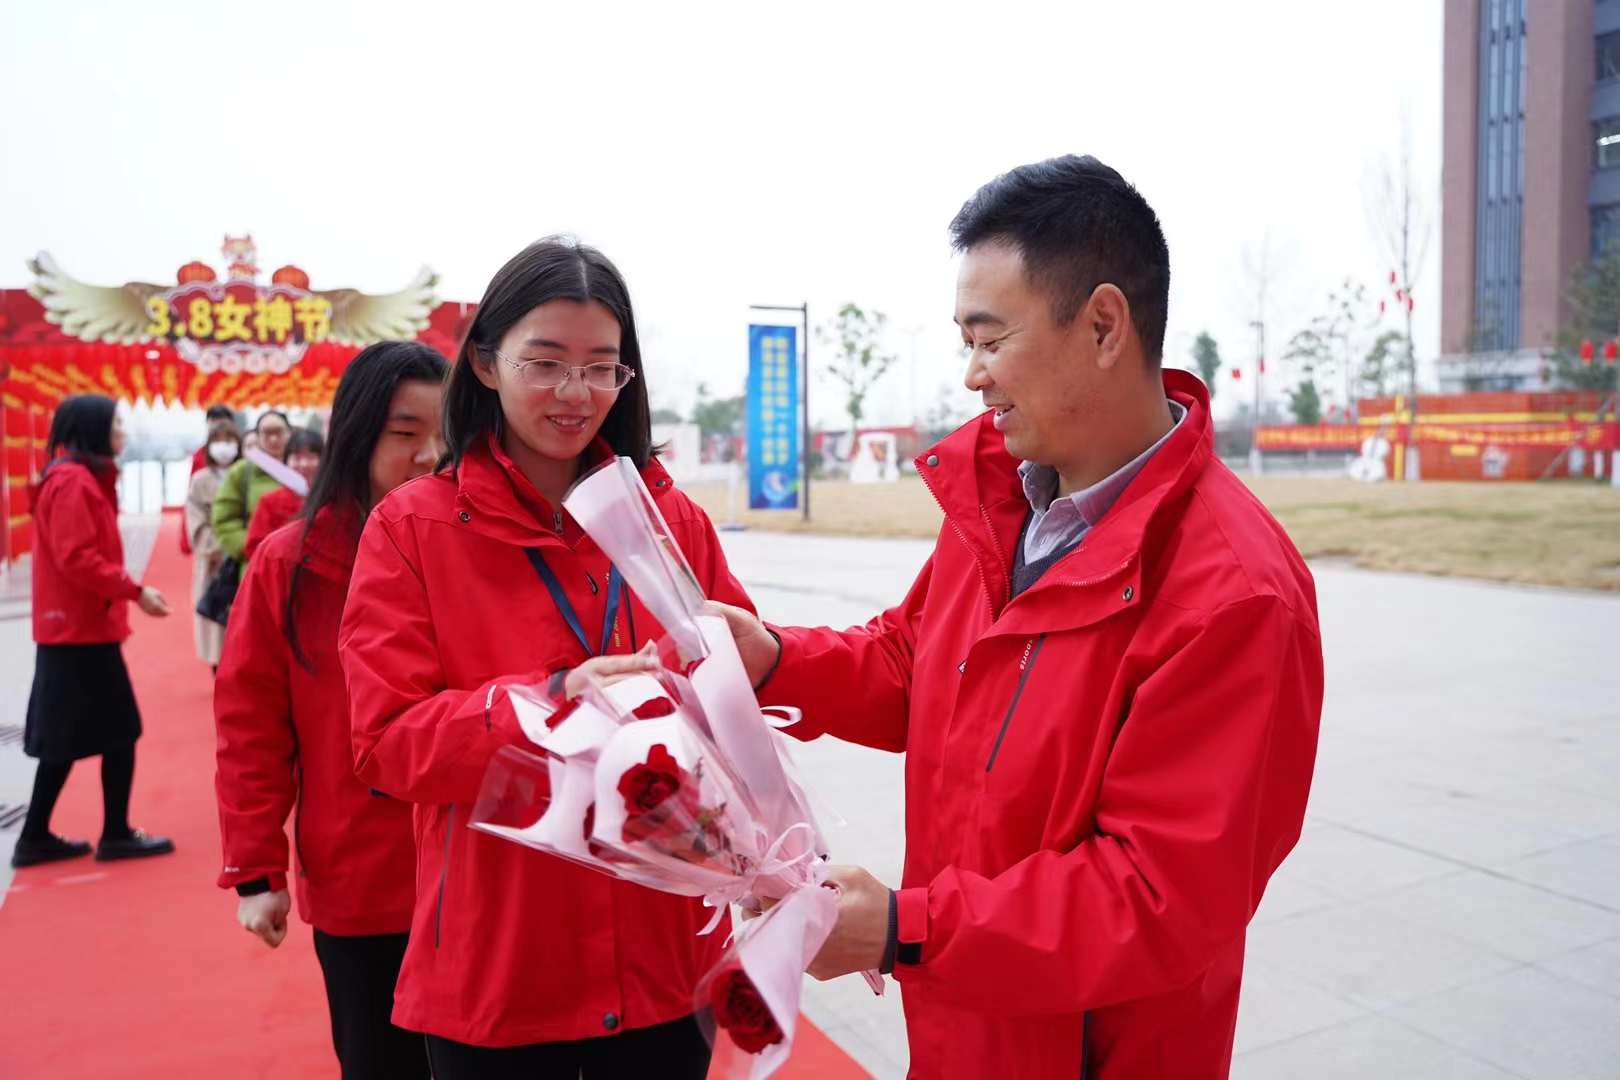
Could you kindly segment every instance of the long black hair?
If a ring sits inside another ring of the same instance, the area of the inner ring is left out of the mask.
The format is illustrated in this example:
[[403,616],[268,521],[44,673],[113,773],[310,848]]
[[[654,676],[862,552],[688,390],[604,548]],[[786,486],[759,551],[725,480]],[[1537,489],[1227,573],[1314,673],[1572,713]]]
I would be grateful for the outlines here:
[[[370,480],[371,459],[377,444],[386,427],[394,395],[402,383],[412,381],[441,383],[449,369],[444,357],[427,345],[413,341],[386,341],[366,347],[350,362],[339,382],[332,405],[326,449],[300,514],[303,525],[303,537],[307,537],[317,515],[328,506],[353,507],[359,520],[371,503]],[[296,660],[307,669],[311,667],[297,640],[295,612],[302,568],[301,561],[293,570],[284,611],[284,634]]]
[[616,454],[631,458],[638,467],[645,466],[653,453],[649,399],[629,292],[621,273],[601,251],[560,236],[550,236],[528,246],[506,263],[491,281],[462,342],[448,382],[443,417],[446,452],[438,466],[458,467],[469,448],[487,434],[502,435],[503,421],[498,394],[478,381],[473,365],[495,363],[494,353],[507,331],[538,306],[558,299],[601,303],[614,316],[621,330],[620,361],[635,372],[608,412],[600,432]]
[[116,404],[112,398],[97,394],[83,394],[69,397],[59,403],[52,421],[46,448],[47,461],[62,452],[81,457],[110,459],[114,456],[111,444],[112,427],[116,412]]

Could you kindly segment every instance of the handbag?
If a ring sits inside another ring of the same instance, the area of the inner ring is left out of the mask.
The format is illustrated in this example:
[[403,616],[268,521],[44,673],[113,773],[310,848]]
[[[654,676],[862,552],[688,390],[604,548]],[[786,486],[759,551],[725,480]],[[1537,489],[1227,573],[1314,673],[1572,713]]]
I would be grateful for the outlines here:
[[[197,604],[196,614],[222,626],[227,625],[230,611],[239,588],[241,576],[241,564],[235,557],[226,556],[213,574]],[[243,521],[247,524],[248,493],[251,492],[254,465],[248,461],[244,474]]]
[[240,565],[235,558],[226,557],[213,574],[197,604],[196,613],[200,616],[222,625],[226,625],[240,582]]

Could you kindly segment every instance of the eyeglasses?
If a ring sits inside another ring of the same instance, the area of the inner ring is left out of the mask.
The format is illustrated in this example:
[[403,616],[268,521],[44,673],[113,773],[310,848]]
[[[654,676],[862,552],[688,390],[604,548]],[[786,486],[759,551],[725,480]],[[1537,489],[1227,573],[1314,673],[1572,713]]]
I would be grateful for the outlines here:
[[520,383],[531,389],[549,389],[563,387],[571,376],[576,376],[591,389],[609,391],[623,388],[635,375],[634,370],[622,363],[602,362],[580,366],[572,365],[553,359],[515,360],[495,350],[493,355],[516,370]]

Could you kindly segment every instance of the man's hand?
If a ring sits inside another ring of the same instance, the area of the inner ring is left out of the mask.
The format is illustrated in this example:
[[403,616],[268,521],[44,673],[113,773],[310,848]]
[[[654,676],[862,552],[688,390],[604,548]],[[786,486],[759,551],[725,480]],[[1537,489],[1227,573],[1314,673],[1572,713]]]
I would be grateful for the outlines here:
[[733,636],[750,682],[756,688],[777,663],[781,649],[779,642],[765,627],[762,621],[745,609],[711,601],[706,608],[707,613],[724,617]]
[[148,615],[156,617],[167,617],[170,613],[170,607],[161,592],[151,587],[142,587],[137,603],[141,610]]
[[826,981],[849,973],[879,969],[888,942],[890,890],[863,868],[846,866],[830,867],[823,884],[835,888],[839,894],[837,921],[832,932],[809,968],[809,973],[817,979]]
[[291,906],[289,891],[284,889],[239,898],[237,917],[240,925],[247,931],[256,935],[270,948],[278,947],[285,938],[287,930],[287,919]]
[[594,677],[609,685],[634,675],[655,672],[660,668],[656,643],[650,642],[637,653],[595,657],[570,670],[564,682],[564,695],[570,701],[583,692],[590,678]]

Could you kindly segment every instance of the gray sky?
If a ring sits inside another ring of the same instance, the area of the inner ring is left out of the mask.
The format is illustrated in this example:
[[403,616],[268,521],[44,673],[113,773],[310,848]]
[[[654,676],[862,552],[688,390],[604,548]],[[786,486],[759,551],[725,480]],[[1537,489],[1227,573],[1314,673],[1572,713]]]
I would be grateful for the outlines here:
[[[745,376],[747,304],[811,302],[813,319],[848,299],[888,312],[901,362],[872,395],[873,420],[904,422],[954,386],[963,400],[946,223],[977,185],[1018,163],[1069,151],[1094,153],[1134,182],[1162,216],[1174,273],[1166,360],[1182,365],[1203,328],[1250,377],[1255,346],[1243,255],[1268,234],[1281,267],[1267,333],[1272,357],[1347,274],[1380,289],[1390,267],[1369,227],[1362,190],[1377,158],[1398,152],[1405,125],[1434,230],[1416,293],[1418,355],[1430,361],[1437,346],[1441,18],[1438,0],[1061,3],[734,5],[578,5],[282,3],[196,6],[0,0],[0,285],[26,285],[25,259],[42,248],[86,282],[170,281],[177,266],[196,257],[218,266],[222,233],[251,230],[265,269],[296,262],[319,288],[398,289],[423,262],[440,272],[442,298],[477,300],[494,269],[532,238],[564,230],[604,249],[625,271],[638,307],[654,402],[686,409],[698,382],[737,393]],[[836,392],[824,380],[815,391],[818,421],[837,422]],[[1222,372],[1217,414],[1235,404],[1234,383]]]

